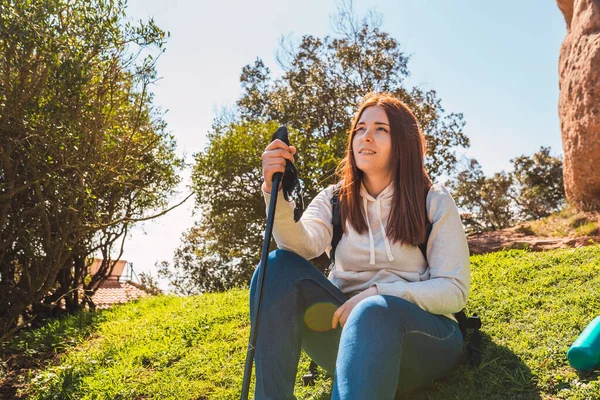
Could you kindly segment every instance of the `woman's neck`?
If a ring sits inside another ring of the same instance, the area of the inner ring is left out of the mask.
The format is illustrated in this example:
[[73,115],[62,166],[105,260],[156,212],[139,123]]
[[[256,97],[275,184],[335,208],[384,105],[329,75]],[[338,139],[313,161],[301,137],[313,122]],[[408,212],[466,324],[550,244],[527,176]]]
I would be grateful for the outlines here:
[[391,180],[391,173],[384,176],[369,176],[366,174],[364,174],[362,182],[364,186],[367,191],[373,198],[377,198],[378,195],[390,184]]

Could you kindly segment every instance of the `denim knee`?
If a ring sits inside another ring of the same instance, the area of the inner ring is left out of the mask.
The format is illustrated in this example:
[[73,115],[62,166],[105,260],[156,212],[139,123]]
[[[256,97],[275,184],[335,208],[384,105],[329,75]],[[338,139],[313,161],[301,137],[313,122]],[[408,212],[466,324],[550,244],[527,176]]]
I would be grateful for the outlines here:
[[[278,249],[269,253],[267,264],[266,277],[267,279],[284,271],[289,276],[296,269],[302,267],[303,263],[308,261],[297,254],[287,250]],[[258,264],[254,272],[252,280],[254,280],[258,273],[260,264]]]
[[[347,323],[357,323],[370,325],[380,323],[389,319],[392,314],[395,318],[399,318],[406,321],[415,313],[411,312],[418,306],[404,299],[396,297],[390,300],[390,296],[376,295],[365,298],[356,305],[349,315]],[[394,304],[390,304],[389,301],[393,301]]]
[[347,324],[355,323],[372,325],[371,324],[375,323],[385,317],[386,312],[389,307],[382,296],[377,295],[365,298],[356,305],[348,317]]
[[[291,282],[296,282],[296,276],[303,274],[302,270],[307,264],[310,265],[309,262],[297,254],[287,250],[278,249],[269,253],[267,263],[267,267],[265,277],[265,281],[277,281],[279,285],[283,284],[288,281]],[[253,294],[259,275],[260,265],[259,263],[253,274],[250,285],[250,293]]]

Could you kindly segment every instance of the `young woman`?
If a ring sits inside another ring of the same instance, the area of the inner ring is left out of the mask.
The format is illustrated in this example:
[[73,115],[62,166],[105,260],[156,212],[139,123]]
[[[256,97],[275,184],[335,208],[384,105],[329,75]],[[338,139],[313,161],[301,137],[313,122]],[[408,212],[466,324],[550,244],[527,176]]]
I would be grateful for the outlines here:
[[[295,399],[293,392],[301,348],[320,366],[334,376],[332,399],[393,399],[398,391],[425,385],[449,372],[456,364],[462,351],[463,339],[453,314],[461,310],[466,303],[470,285],[469,253],[462,223],[452,197],[443,186],[433,185],[424,168],[425,139],[412,112],[401,101],[387,94],[369,94],[363,100],[349,132],[347,154],[339,169],[342,180],[340,192],[341,219],[344,232],[335,252],[335,264],[327,278],[308,261],[331,249],[333,185],[321,191],[309,205],[298,223],[293,220],[294,203],[285,201],[280,190],[273,231],[279,249],[270,253],[266,273],[255,357],[256,373],[255,399]],[[284,172],[285,160],[294,161],[295,148],[277,140],[269,144],[262,156],[264,180],[262,188],[267,208],[272,191],[272,177],[275,172]],[[425,239],[426,217],[433,226],[427,245],[426,259],[418,247]],[[251,283],[250,299],[251,321],[255,318],[256,271]]]

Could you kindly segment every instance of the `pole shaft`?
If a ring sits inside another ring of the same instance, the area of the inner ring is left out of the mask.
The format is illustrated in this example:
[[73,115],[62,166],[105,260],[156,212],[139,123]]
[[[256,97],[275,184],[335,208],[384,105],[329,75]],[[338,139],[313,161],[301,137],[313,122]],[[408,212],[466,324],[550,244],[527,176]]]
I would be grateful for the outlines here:
[[273,177],[272,191],[270,200],[262,252],[259,267],[259,272],[257,286],[255,294],[257,296],[256,308],[255,323],[251,325],[251,329],[247,355],[244,372],[241,400],[248,400],[249,389],[252,372],[259,322],[260,311],[262,302],[263,289],[263,285],[266,271],[269,252],[269,247],[273,226],[279,186],[282,178],[282,173],[276,173]]

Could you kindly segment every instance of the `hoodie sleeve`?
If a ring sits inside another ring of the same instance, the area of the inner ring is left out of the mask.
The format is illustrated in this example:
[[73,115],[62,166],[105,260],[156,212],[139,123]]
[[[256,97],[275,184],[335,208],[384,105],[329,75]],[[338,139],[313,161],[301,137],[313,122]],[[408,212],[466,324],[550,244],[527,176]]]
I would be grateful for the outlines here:
[[[309,260],[320,256],[331,244],[333,228],[332,223],[332,209],[330,201],[333,191],[333,186],[329,186],[318,194],[311,202],[298,222],[294,222],[293,212],[295,207],[294,202],[289,202],[285,200],[282,189],[278,192],[278,196],[273,225],[273,235],[277,244],[280,249],[291,251]],[[271,196],[272,195],[263,191],[267,215]]]
[[445,187],[436,185],[430,191],[427,199],[428,207],[428,217],[433,226],[427,245],[427,258],[429,265],[430,279],[418,282],[407,282],[401,281],[390,283],[376,283],[372,285],[377,287],[379,294],[401,297],[419,306],[430,313],[443,315],[459,312],[466,304],[470,286],[470,268],[469,251],[465,233],[458,210],[453,199]]

